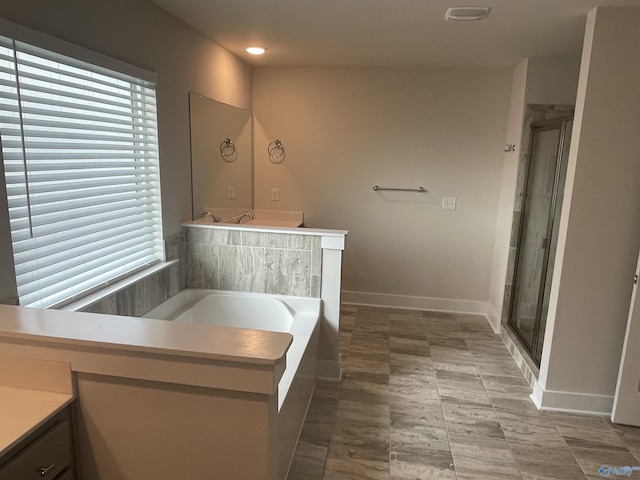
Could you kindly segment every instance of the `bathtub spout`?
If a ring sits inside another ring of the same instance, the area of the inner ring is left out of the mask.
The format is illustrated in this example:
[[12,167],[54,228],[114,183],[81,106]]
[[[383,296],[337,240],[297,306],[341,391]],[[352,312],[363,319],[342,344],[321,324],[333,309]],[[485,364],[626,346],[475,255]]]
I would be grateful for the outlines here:
[[241,215],[236,222],[238,224],[240,224],[242,219],[246,216],[251,220],[255,219],[251,213],[245,213]]
[[216,223],[217,223],[221,222],[222,218],[215,216],[212,212],[208,211],[202,212],[201,217],[211,216],[213,222]]

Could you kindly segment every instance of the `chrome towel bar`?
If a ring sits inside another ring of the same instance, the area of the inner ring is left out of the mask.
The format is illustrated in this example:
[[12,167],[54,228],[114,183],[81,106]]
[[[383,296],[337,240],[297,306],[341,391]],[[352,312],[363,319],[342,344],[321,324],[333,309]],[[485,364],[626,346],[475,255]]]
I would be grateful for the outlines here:
[[417,188],[397,188],[381,187],[377,185],[374,185],[373,188],[374,191],[403,191],[416,192],[423,193],[428,191],[424,188],[425,187],[420,186]]

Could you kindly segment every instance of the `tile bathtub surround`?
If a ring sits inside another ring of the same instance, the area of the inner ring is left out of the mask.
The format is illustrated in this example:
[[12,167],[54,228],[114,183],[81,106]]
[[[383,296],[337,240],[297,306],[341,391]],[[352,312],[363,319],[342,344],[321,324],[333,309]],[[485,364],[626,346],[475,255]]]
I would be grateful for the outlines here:
[[84,312],[111,314],[131,316],[141,316],[157,306],[186,287],[186,249],[184,232],[179,233],[165,239],[166,260],[180,259],[179,262],[165,269],[155,273],[83,309]]
[[[288,480],[333,480],[364,479],[405,480],[426,479],[469,480],[521,479],[526,480],[579,480],[603,478],[599,473],[600,466],[620,467],[640,465],[640,428],[611,424],[607,419],[538,411],[529,398],[531,388],[501,340],[483,317],[344,305],[341,316],[340,344],[344,374],[341,383],[318,382],[289,475]],[[630,478],[640,478],[640,471],[633,471]]]
[[187,287],[279,294],[319,298],[320,294],[320,287],[322,260],[321,237],[317,236],[280,233],[272,233],[235,230],[185,228],[187,244],[186,252],[187,280]]

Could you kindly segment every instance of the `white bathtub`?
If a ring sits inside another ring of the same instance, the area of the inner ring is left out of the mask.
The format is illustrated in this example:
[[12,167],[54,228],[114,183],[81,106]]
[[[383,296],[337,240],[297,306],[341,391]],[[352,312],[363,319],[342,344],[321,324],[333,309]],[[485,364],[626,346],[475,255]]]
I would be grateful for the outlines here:
[[215,290],[185,289],[143,316],[147,318],[192,323],[208,324],[213,326],[263,330],[292,333],[293,341],[286,355],[286,369],[278,385],[278,442],[280,479],[286,478],[306,413],[315,385],[317,362],[321,300],[316,298],[310,298]]

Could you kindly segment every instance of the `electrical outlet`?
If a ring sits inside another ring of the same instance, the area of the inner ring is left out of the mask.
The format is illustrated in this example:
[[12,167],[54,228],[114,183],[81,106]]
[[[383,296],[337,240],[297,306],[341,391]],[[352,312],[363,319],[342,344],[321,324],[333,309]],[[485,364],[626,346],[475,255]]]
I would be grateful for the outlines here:
[[229,186],[228,189],[228,199],[235,199],[236,197],[236,193],[235,186]]
[[271,191],[271,201],[278,201],[279,199],[279,189],[277,188],[272,188]]
[[445,210],[455,210],[456,208],[456,201],[457,201],[456,197],[443,197],[442,204],[442,209]]

